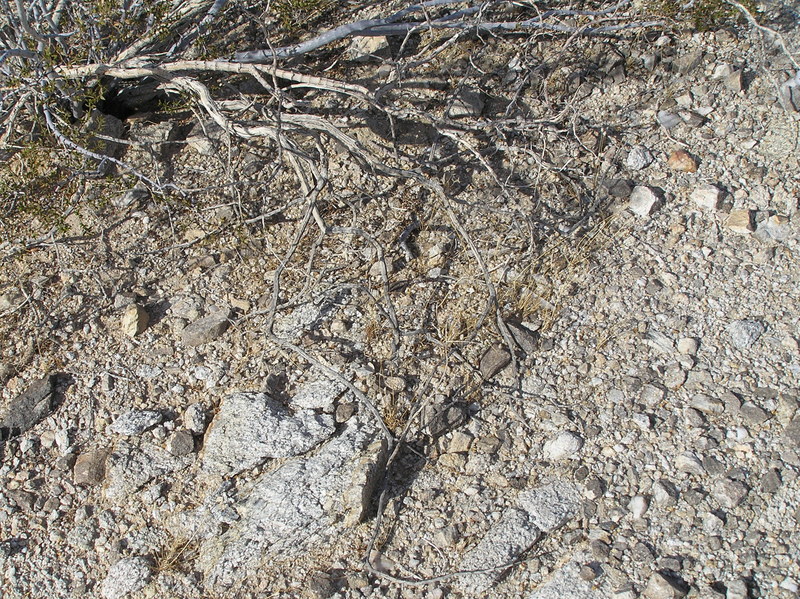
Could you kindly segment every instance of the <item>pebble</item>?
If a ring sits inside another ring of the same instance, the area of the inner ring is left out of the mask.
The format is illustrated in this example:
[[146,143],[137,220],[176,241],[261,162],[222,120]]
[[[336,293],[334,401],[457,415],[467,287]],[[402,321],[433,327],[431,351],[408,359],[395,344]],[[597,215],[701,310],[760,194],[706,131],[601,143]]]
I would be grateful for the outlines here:
[[102,596],[106,599],[121,599],[144,588],[150,581],[152,574],[152,565],[148,559],[141,557],[127,557],[116,562],[110,569],[100,588]]
[[784,432],[785,437],[792,443],[796,446],[800,448],[800,415],[796,415],[785,427]]
[[748,599],[750,595],[746,581],[742,579],[738,579],[732,581],[727,584],[725,599]]
[[722,190],[716,186],[708,184],[699,187],[692,191],[690,195],[690,200],[701,209],[706,210],[718,210],[722,202],[723,196]]
[[735,233],[742,234],[749,234],[753,232],[755,228],[753,223],[754,217],[753,211],[748,209],[737,209],[731,211],[725,222],[725,225],[727,229]]
[[744,350],[752,347],[765,331],[766,327],[759,321],[755,320],[738,320],[732,322],[727,325],[726,330],[733,344],[736,348]]
[[654,499],[657,505],[664,507],[673,506],[677,503],[678,496],[678,492],[674,484],[667,480],[663,479],[654,483],[652,489]]
[[641,495],[635,495],[629,502],[627,507],[634,519],[641,519],[647,511],[649,507],[649,502],[647,498]]
[[659,196],[654,189],[649,187],[640,185],[635,187],[631,194],[628,205],[628,210],[640,217],[645,217],[649,216],[661,206],[661,201]]
[[484,108],[485,102],[483,93],[479,90],[464,88],[457,96],[448,110],[448,117],[453,119],[475,117],[479,117]]
[[545,458],[556,461],[568,459],[579,451],[583,445],[583,438],[575,432],[565,431],[560,433],[555,437],[547,441],[544,445],[544,454]]
[[684,150],[674,150],[670,155],[667,161],[668,167],[677,171],[689,173],[693,173],[697,171],[698,167],[697,160]]
[[124,310],[121,319],[121,329],[124,334],[130,337],[135,337],[145,330],[149,322],[149,314],[144,308],[136,304],[129,304]]
[[199,346],[210,342],[218,338],[224,334],[229,327],[231,314],[229,311],[223,310],[200,319],[188,325],[181,331],[180,336],[183,343],[190,346]]
[[181,430],[173,433],[168,439],[166,444],[166,448],[173,456],[183,456],[191,454],[194,450],[194,440],[191,433],[188,431]]
[[24,392],[12,399],[5,411],[0,413],[0,439],[24,433],[51,413],[53,406],[53,397],[55,385],[55,378],[49,375],[33,381]]
[[657,113],[657,120],[665,129],[669,130],[675,127],[683,122],[680,116],[670,111],[662,110]]
[[712,489],[712,494],[723,507],[730,509],[734,508],[742,503],[748,494],[748,489],[742,482],[729,479],[721,479],[716,483]]
[[668,576],[660,572],[654,572],[649,579],[643,593],[648,599],[679,599],[686,596],[688,589],[683,581],[673,575]]
[[626,159],[626,165],[633,170],[641,170],[652,164],[654,158],[651,152],[646,147],[639,145],[632,147]]
[[665,372],[663,382],[665,386],[669,389],[675,390],[683,386],[687,378],[686,372],[677,364],[671,364]]
[[483,356],[480,362],[479,369],[485,380],[489,380],[505,368],[511,362],[511,355],[505,347],[498,345],[493,345]]
[[725,404],[720,399],[714,398],[704,394],[695,394],[690,401],[690,406],[706,414],[721,414],[724,410]]
[[163,416],[161,412],[153,410],[132,410],[121,415],[109,426],[109,430],[114,433],[127,436],[132,436],[139,435],[161,423],[163,420]]
[[743,403],[740,409],[740,412],[748,424],[754,425],[761,424],[770,418],[770,414],[759,406],[752,402],[747,402]]
[[85,452],[79,455],[75,461],[73,469],[73,481],[78,485],[95,485],[101,483],[105,476],[105,462],[107,455],[107,451],[103,449]]
[[188,406],[184,412],[183,417],[183,424],[185,428],[193,434],[198,436],[204,433],[207,423],[207,417],[205,409],[201,403],[195,403]]

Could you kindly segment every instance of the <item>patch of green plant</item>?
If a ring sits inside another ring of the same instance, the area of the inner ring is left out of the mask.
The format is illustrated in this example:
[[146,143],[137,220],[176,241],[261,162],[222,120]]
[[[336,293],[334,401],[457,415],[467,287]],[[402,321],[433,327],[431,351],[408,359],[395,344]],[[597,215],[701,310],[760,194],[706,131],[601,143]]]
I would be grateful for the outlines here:
[[[695,31],[712,31],[740,23],[745,19],[742,13],[735,7],[724,0],[696,0],[692,2],[682,2],[678,0],[650,0],[646,6],[652,13],[683,23],[689,23]],[[753,16],[757,17],[757,6],[754,0],[740,0],[740,2]]]
[[293,32],[302,27],[316,20],[334,6],[335,2],[332,0],[277,0],[272,2],[271,6],[275,13],[281,26],[288,31]]

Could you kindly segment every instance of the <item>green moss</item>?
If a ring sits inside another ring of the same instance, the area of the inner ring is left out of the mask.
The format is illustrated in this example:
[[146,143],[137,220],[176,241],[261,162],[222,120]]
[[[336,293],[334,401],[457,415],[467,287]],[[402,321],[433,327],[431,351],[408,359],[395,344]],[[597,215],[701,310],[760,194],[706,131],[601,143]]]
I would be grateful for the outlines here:
[[[658,15],[667,17],[680,23],[689,23],[693,29],[699,31],[712,31],[740,23],[745,19],[739,10],[724,0],[698,0],[688,3],[677,0],[651,0],[647,4],[647,9]],[[757,17],[757,7],[754,0],[741,0],[741,4],[755,17]]]
[[271,3],[272,10],[275,12],[281,26],[288,31],[293,32],[302,27],[316,20],[334,6],[335,2],[332,0],[277,0]]

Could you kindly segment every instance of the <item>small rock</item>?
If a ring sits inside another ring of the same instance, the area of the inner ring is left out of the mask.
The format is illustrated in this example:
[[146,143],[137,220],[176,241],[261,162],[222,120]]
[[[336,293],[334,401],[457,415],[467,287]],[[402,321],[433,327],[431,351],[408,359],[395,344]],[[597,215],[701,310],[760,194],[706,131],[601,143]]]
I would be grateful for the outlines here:
[[754,231],[753,216],[753,211],[746,209],[738,209],[736,210],[732,210],[725,222],[725,225],[730,231],[741,234],[749,234]]
[[685,371],[677,363],[668,366],[664,375],[663,384],[669,389],[675,390],[683,386],[686,381],[687,376]]
[[221,336],[229,328],[229,319],[231,315],[229,311],[222,310],[194,322],[185,327],[180,333],[181,339],[185,344],[192,346],[198,346],[209,342]]
[[728,324],[726,328],[728,334],[734,346],[739,349],[749,349],[761,336],[765,332],[766,328],[761,322],[754,320],[737,320]]
[[449,525],[437,530],[433,535],[433,543],[440,548],[445,548],[454,546],[459,539],[458,529],[454,525]]
[[770,414],[759,406],[752,402],[747,401],[740,407],[740,412],[747,422],[752,425],[761,424],[770,418]]
[[692,173],[696,172],[698,167],[697,162],[689,153],[684,150],[675,150],[670,155],[668,159],[667,164],[671,169],[682,172]]
[[653,498],[658,505],[663,507],[674,506],[677,502],[678,496],[678,492],[674,484],[665,479],[661,479],[653,484]]
[[384,383],[387,388],[395,392],[402,392],[406,386],[406,382],[404,378],[397,376],[389,376],[385,378]]
[[76,458],[73,470],[73,480],[76,485],[95,485],[101,483],[105,476],[105,462],[108,452],[104,449],[84,452]]
[[784,434],[788,440],[796,446],[800,447],[800,415],[793,418],[786,426],[784,430]]
[[194,440],[191,433],[183,430],[180,430],[173,433],[167,440],[166,448],[173,456],[185,456],[191,454],[194,450]]
[[705,471],[702,463],[695,455],[688,453],[684,453],[676,458],[675,465],[677,470],[683,472],[700,476],[704,475]]
[[633,188],[632,184],[628,179],[612,178],[604,180],[602,184],[610,196],[616,198],[628,198],[632,192]]
[[452,437],[447,447],[447,451],[453,453],[467,453],[473,441],[473,436],[469,433],[458,431],[452,432]]
[[736,70],[727,75],[722,80],[723,85],[732,92],[737,93],[741,92],[743,89],[743,76],[742,70]]
[[660,125],[669,130],[684,122],[683,121],[680,116],[672,112],[664,110],[662,110],[657,113],[657,119]]
[[134,337],[145,330],[149,322],[149,315],[144,308],[136,304],[129,304],[125,309],[121,318],[121,329],[124,334],[130,337]]
[[482,113],[485,102],[482,92],[464,88],[457,96],[448,110],[448,117],[454,119],[460,118],[477,117]]
[[688,589],[683,581],[673,575],[668,576],[660,572],[656,572],[651,575],[648,581],[643,593],[648,599],[679,599],[686,596]]
[[494,345],[485,353],[480,362],[479,369],[485,380],[491,379],[508,365],[511,360],[511,354],[503,347],[498,345]]
[[728,479],[722,479],[715,484],[712,490],[712,494],[723,507],[730,509],[734,508],[743,502],[748,493],[748,488],[741,482]]
[[53,398],[56,379],[52,376],[46,376],[31,383],[25,391],[12,400],[5,411],[0,414],[0,439],[16,436],[25,432],[49,415],[53,408]]
[[539,335],[538,331],[534,331],[520,323],[509,321],[506,324],[514,340],[525,353],[530,355],[536,352],[539,348]]
[[724,403],[719,399],[710,397],[704,394],[697,394],[692,397],[690,404],[693,408],[707,414],[721,414],[724,410]]
[[645,496],[637,495],[630,500],[627,507],[634,519],[641,519],[647,511],[649,507],[649,502]]
[[767,471],[762,478],[760,483],[761,489],[764,493],[773,494],[781,487],[782,481],[778,470],[773,468]]
[[698,49],[699,50],[694,50],[678,57],[673,61],[673,68],[680,74],[684,75],[689,73],[692,71],[702,62],[704,55],[703,51]]
[[101,593],[105,599],[121,599],[145,587],[150,581],[152,574],[152,567],[150,561],[142,557],[128,557],[120,560],[111,567],[101,586]]
[[437,437],[459,426],[466,420],[467,414],[467,405],[459,402],[445,406],[428,406],[423,415],[422,424],[426,433],[432,437]]
[[761,240],[768,240],[785,241],[790,235],[789,221],[788,217],[781,215],[773,215],[758,224],[755,236]]
[[641,217],[647,217],[657,210],[661,205],[661,201],[659,196],[654,189],[646,186],[636,186],[633,190],[630,197],[628,205],[628,210]]
[[340,404],[336,407],[335,414],[335,420],[337,424],[346,422],[356,413],[357,409],[357,404],[354,402],[345,402]]
[[201,403],[194,403],[187,407],[183,415],[183,426],[194,435],[202,435],[205,430],[207,422],[207,416],[204,408]]
[[122,209],[130,207],[138,207],[142,202],[144,200],[149,197],[150,193],[144,184],[137,184],[132,189],[128,190],[111,200],[112,205],[118,209]]
[[738,579],[728,583],[727,585],[725,599],[748,599],[750,595],[746,582],[742,579]]
[[630,150],[626,159],[626,165],[633,170],[641,170],[653,163],[654,157],[650,151],[645,146],[637,145]]
[[110,425],[109,429],[113,432],[117,434],[129,436],[139,435],[161,423],[163,419],[161,412],[153,410],[132,410],[120,416]]
[[800,112],[800,71],[798,71],[794,77],[792,77],[783,83],[780,88],[780,99],[783,105],[787,110],[791,110],[796,112]]
[[723,191],[715,185],[702,185],[694,190],[690,195],[690,199],[700,208],[704,210],[716,210],[720,207],[723,197]]
[[354,526],[362,521],[368,512],[371,501],[377,484],[383,477],[388,456],[388,445],[385,438],[372,443],[368,446],[364,456],[351,466],[350,480],[342,494],[342,499],[344,514],[343,522],[345,526],[350,527]]
[[26,300],[25,296],[19,289],[12,289],[0,295],[0,313],[16,309]]
[[567,459],[579,451],[583,445],[583,439],[575,432],[565,431],[558,434],[556,437],[551,439],[544,444],[544,456],[548,459],[557,461]]

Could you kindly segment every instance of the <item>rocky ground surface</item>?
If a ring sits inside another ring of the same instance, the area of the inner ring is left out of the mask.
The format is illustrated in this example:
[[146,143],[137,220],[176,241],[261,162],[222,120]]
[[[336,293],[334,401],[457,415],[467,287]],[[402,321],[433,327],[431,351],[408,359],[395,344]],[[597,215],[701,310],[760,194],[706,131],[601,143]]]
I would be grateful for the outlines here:
[[[424,187],[371,173],[330,143],[331,192],[320,206],[323,219],[340,229],[321,236],[303,201],[268,146],[238,146],[195,115],[133,117],[124,124],[121,159],[202,192],[169,200],[137,187],[93,203],[91,181],[79,206],[51,236],[39,220],[19,221],[3,245],[0,278],[0,421],[0,567],[3,597],[335,597],[718,598],[797,597],[800,584],[800,215],[800,85],[787,84],[797,71],[778,45],[749,27],[691,34],[666,29],[646,39],[464,40],[418,66],[393,99],[477,125],[453,138],[411,121],[397,123],[399,138],[387,142],[385,124],[322,95],[305,99],[351,111],[339,124],[387,158],[426,155],[426,170],[445,184],[457,220]],[[362,41],[345,43],[344,62],[328,74],[351,78],[391,77],[381,40],[366,50]],[[783,6],[768,14],[791,48],[798,48],[797,8]],[[499,329],[490,294],[495,292],[506,329]],[[556,108],[565,112],[555,128],[546,123]]]

